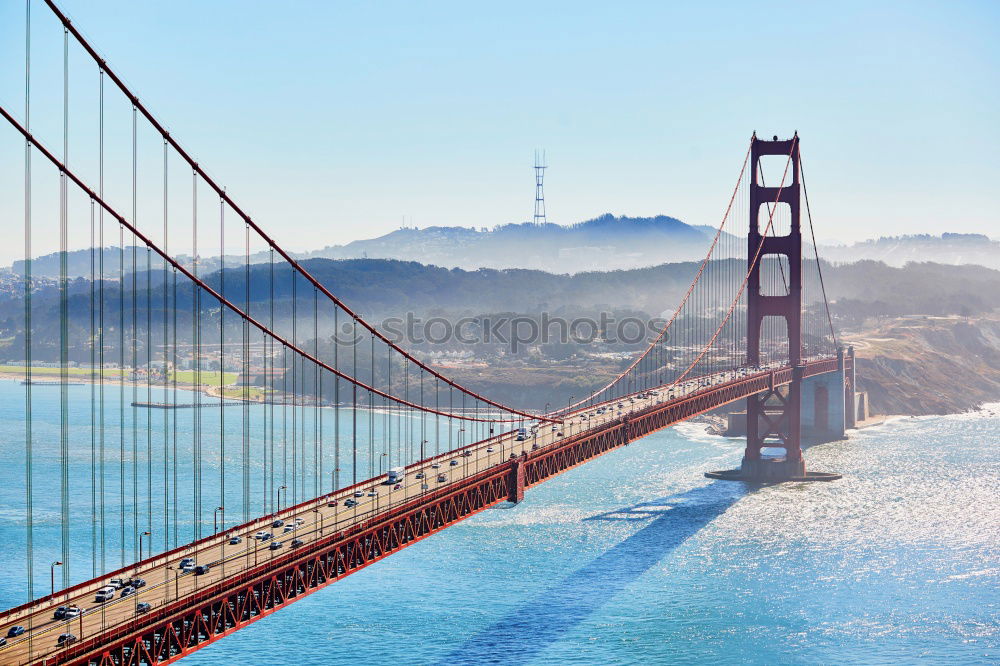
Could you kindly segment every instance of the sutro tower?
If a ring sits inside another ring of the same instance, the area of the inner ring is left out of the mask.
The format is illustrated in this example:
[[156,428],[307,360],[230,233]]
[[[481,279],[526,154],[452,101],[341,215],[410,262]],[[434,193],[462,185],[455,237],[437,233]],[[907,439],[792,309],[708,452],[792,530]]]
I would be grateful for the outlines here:
[[547,222],[546,217],[544,197],[544,172],[547,167],[544,150],[540,155],[538,150],[536,150],[534,164],[536,185],[535,190],[534,219],[534,224],[543,224]]

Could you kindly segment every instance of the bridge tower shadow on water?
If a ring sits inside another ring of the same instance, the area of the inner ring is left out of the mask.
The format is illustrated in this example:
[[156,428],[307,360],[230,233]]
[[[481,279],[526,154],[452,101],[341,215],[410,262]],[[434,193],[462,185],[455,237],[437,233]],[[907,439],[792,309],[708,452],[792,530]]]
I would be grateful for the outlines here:
[[[781,337],[774,332],[783,328],[787,336],[788,363],[793,369],[792,381],[780,390],[776,385],[772,370],[770,390],[747,397],[746,435],[747,443],[740,469],[706,472],[708,478],[763,483],[790,481],[829,481],[841,478],[838,474],[807,471],[802,454],[802,396],[803,378],[802,345],[802,239],[800,219],[800,165],[799,138],[796,132],[790,140],[763,140],[754,135],[751,143],[747,292],[747,365],[752,367],[761,365],[762,329],[768,330],[770,337]],[[763,156],[788,157],[779,186],[765,186],[760,161]],[[775,234],[775,214],[781,205],[786,206],[789,223],[788,234]],[[784,449],[784,456],[761,455],[764,448]],[[782,289],[775,289],[777,281],[761,274],[780,272]],[[761,229],[762,207],[767,207],[766,226]],[[784,326],[767,325],[776,320]]]

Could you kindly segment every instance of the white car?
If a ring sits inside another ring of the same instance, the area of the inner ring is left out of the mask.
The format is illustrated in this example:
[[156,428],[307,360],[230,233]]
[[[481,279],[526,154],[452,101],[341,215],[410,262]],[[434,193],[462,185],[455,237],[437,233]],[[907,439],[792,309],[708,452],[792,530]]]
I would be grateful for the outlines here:
[[257,540],[264,540],[268,538],[266,535],[268,535],[268,533],[264,531],[260,531],[255,534],[253,538]]
[[114,598],[114,594],[117,588],[109,585],[100,588],[96,591],[95,598],[95,602],[101,603],[112,600]]

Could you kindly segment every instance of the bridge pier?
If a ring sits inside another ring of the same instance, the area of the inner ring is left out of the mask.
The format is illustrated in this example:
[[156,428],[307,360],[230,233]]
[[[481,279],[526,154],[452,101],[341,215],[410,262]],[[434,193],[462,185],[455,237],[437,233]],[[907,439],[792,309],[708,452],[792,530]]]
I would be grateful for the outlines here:
[[527,458],[527,454],[524,453],[519,457],[512,459],[510,465],[510,472],[508,478],[508,501],[515,503],[523,502],[525,487],[525,473]]

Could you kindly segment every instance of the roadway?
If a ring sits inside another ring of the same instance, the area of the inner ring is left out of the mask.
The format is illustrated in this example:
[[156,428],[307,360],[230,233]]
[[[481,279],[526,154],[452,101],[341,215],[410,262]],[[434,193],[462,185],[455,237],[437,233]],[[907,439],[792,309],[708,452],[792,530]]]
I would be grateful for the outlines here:
[[[722,372],[672,385],[665,385],[565,413],[562,425],[535,424],[524,441],[516,441],[516,431],[409,465],[403,482],[397,486],[383,485],[384,475],[220,533],[169,557],[158,556],[137,564],[130,576],[146,580],[146,585],[127,597],[100,603],[95,601],[95,591],[109,583],[105,576],[14,613],[0,613],[0,636],[5,636],[10,626],[21,625],[27,629],[22,636],[7,639],[7,645],[0,647],[0,663],[22,664],[40,660],[63,649],[56,641],[61,634],[69,633],[81,640],[136,618],[138,603],[149,603],[152,611],[290,551],[293,538],[303,541],[303,547],[320,538],[345,529],[389,509],[466,478],[488,468],[507,463],[511,455],[550,446],[582,430],[589,429],[664,402],[687,396],[708,387],[754,374],[744,370]],[[80,616],[69,620],[52,619],[57,607],[75,604],[84,610]],[[199,575],[178,569],[181,558],[193,557],[198,565],[209,564],[209,572]],[[288,525],[299,519],[303,523],[287,533],[284,527],[271,527],[276,518]],[[261,531],[273,533],[273,539],[259,542],[253,535]],[[349,498],[359,503],[354,508],[344,505]],[[241,537],[241,544],[228,544],[233,536]],[[283,545],[275,551],[269,547],[276,541]]]

